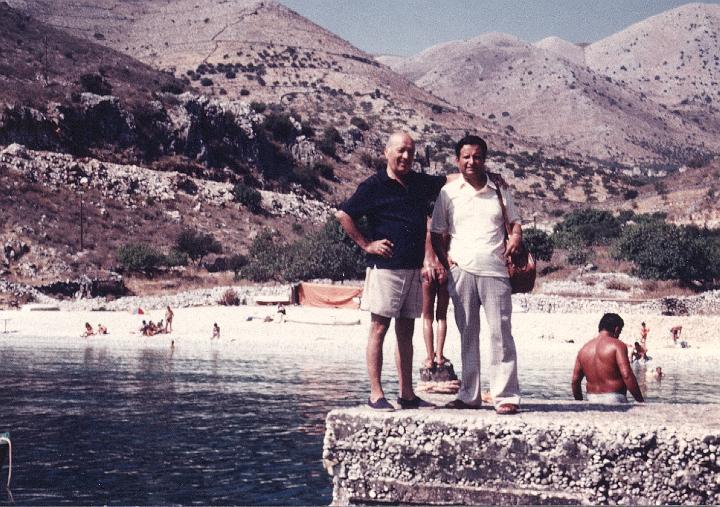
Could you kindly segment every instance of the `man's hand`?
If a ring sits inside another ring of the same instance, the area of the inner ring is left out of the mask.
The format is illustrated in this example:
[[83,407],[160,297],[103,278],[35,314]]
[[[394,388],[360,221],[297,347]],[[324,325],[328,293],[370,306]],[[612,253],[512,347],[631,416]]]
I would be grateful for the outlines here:
[[367,254],[377,255],[386,258],[391,258],[393,254],[393,244],[390,240],[386,239],[381,239],[383,240],[378,240],[368,243],[364,250]]
[[438,284],[442,285],[446,283],[448,278],[448,274],[446,269],[440,264],[438,264],[435,268],[434,272],[434,276],[438,283]]
[[511,234],[508,239],[506,246],[505,254],[510,257],[519,252],[521,248],[522,243],[522,239],[521,235],[517,234]]

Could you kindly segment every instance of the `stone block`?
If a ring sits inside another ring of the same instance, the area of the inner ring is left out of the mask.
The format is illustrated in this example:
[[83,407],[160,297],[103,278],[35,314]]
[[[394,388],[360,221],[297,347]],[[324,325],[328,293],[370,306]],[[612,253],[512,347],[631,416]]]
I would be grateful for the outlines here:
[[719,504],[720,498],[719,465],[716,444],[720,430],[720,405],[633,404],[618,406],[559,401],[536,401],[525,403],[517,416],[499,416],[489,407],[478,410],[402,410],[383,414],[366,408],[334,410],[327,417],[323,461],[333,480],[333,505],[345,505],[357,503],[478,504]]

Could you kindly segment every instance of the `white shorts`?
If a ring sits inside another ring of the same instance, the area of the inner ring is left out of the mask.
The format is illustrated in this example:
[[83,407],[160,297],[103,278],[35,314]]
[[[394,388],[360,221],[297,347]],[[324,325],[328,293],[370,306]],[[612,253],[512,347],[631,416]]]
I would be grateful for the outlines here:
[[419,318],[422,313],[422,290],[420,269],[379,269],[375,267],[366,269],[366,276],[360,308],[380,316],[391,318]]
[[626,395],[621,393],[612,392],[608,393],[587,393],[587,398],[588,402],[592,403],[607,404],[623,404],[628,403]]

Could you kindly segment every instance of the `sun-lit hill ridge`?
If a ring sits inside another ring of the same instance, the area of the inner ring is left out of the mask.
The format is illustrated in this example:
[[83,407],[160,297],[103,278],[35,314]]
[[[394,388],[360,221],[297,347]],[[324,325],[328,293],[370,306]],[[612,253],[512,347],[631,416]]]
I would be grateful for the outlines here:
[[668,161],[683,161],[693,157],[694,151],[720,150],[719,139],[692,122],[652,101],[630,86],[576,64],[552,51],[528,43],[507,34],[489,33],[468,40],[443,43],[393,65],[396,70],[424,88],[482,117],[544,145],[561,146],[572,152],[602,159],[628,163],[662,163]]

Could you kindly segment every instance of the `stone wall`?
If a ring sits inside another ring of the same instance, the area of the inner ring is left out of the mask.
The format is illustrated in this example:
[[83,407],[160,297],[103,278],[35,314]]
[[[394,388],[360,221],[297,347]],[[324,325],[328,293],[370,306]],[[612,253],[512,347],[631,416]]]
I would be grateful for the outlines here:
[[652,404],[619,406],[591,405],[586,402],[534,401],[523,405],[523,410],[517,416],[497,416],[492,409],[377,412],[364,408],[333,410],[327,416],[323,461],[334,482],[333,505],[345,505],[355,503],[494,504],[720,504],[720,482],[718,452],[720,440],[720,406]]

